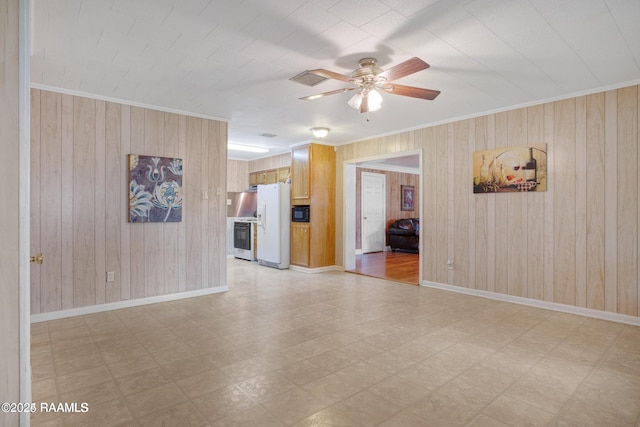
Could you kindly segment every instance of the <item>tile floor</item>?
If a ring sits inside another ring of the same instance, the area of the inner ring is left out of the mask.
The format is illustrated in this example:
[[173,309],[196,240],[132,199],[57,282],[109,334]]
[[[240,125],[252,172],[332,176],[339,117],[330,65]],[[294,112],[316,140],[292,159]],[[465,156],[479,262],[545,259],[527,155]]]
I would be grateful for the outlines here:
[[230,259],[228,276],[231,292],[221,294],[40,323],[32,325],[33,396],[36,402],[88,402],[89,412],[81,414],[34,413],[32,426],[438,426],[636,426],[640,420],[640,328],[425,288],[403,285],[353,274],[336,272],[310,275],[293,271],[278,271],[244,261]]

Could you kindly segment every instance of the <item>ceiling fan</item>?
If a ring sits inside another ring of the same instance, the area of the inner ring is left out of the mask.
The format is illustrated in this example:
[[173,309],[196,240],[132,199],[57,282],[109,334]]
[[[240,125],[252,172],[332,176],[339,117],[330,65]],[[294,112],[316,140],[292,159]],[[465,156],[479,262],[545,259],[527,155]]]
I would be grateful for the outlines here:
[[307,72],[324,78],[338,80],[355,85],[354,87],[348,87],[314,95],[298,98],[302,100],[311,100],[320,98],[325,96],[357,90],[356,94],[349,100],[348,104],[362,113],[380,110],[382,102],[381,90],[393,94],[423,99],[432,100],[439,95],[440,91],[396,84],[391,82],[430,67],[427,63],[416,57],[412,58],[385,71],[377,66],[377,59],[368,57],[359,60],[359,67],[349,76],[323,69],[311,70]]

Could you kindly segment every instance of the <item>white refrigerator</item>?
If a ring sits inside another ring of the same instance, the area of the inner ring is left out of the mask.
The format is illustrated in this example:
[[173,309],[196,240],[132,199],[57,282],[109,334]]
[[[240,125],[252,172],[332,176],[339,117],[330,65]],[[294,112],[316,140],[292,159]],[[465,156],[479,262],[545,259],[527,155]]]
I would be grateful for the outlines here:
[[290,199],[291,185],[283,183],[257,185],[257,259],[259,264],[280,269],[290,268]]

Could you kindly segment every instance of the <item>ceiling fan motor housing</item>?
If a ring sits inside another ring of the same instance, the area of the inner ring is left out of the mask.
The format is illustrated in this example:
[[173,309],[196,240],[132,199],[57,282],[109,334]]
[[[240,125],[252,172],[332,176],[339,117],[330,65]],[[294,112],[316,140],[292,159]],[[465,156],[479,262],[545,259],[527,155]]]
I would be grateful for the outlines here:
[[377,59],[368,57],[366,58],[362,58],[359,62],[359,68],[353,71],[352,76],[354,83],[360,85],[374,85],[377,83],[382,83],[387,80],[382,77],[376,77],[384,71],[377,66]]

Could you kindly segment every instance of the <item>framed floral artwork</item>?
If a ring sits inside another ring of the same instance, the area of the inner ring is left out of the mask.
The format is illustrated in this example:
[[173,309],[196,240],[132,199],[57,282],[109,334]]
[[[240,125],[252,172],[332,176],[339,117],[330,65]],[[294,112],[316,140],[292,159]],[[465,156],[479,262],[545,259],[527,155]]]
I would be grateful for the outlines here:
[[128,220],[132,223],[155,222],[182,222],[182,203],[183,199],[182,178],[182,159],[129,154],[129,211]]
[[414,203],[415,187],[408,185],[401,185],[401,211],[414,211]]

